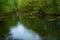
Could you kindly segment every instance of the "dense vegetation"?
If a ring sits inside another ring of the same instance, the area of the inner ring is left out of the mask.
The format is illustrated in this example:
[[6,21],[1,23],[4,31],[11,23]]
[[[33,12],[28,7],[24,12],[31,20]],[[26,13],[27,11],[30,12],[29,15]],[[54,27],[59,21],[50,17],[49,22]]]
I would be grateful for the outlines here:
[[[53,34],[56,32],[57,33],[56,29],[57,30],[60,30],[60,20],[59,22],[60,18],[59,20],[60,16],[60,0],[0,0],[0,36],[5,34],[7,31],[8,29],[9,31],[9,27],[12,26],[16,25],[18,20],[23,24],[29,28],[32,29],[38,33],[43,36],[47,35],[49,33],[50,34],[54,33]],[[46,28],[48,29],[45,29],[45,27],[46,25],[47,27]],[[4,27],[5,33],[3,30]],[[47,32],[47,30],[48,30],[48,31]],[[58,31],[58,33],[59,33],[59,32]],[[44,33],[45,33],[45,34],[44,35]]]

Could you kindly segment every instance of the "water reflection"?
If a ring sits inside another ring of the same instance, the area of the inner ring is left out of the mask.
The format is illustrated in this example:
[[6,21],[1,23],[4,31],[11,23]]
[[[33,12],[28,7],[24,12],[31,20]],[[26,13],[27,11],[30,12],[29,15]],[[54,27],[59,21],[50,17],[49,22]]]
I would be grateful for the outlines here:
[[[47,21],[47,19],[39,19],[39,18],[36,18],[36,19],[29,19],[27,18],[27,19],[25,19],[23,18],[20,22],[16,22],[16,23],[14,23],[14,26],[12,26],[12,27],[10,25],[12,25],[13,23],[12,22],[11,23],[9,23],[9,26],[7,22],[0,22],[0,24],[2,27],[0,27],[0,40],[60,40],[60,19],[54,20],[54,21]],[[10,28],[10,32],[9,32],[9,28]],[[27,28],[29,28],[28,30]],[[5,34],[7,34],[6,36]],[[31,30],[34,30],[34,31]],[[20,22],[22,22],[20,23]],[[21,24],[21,23],[23,23]],[[25,27],[25,26],[27,26]],[[26,28],[26,27],[28,27]],[[36,31],[34,32],[34,31]],[[35,33],[35,32],[37,32]],[[39,33],[37,34],[37,33]],[[40,34],[38,35],[38,34]],[[15,21],[14,21],[15,22]],[[1,24],[2,24],[2,25]],[[17,24],[17,25],[16,25]],[[16,25],[16,26],[15,25]],[[25,26],[24,25],[25,25]],[[11,27],[11,28],[10,28]],[[9,33],[8,32],[9,32]],[[8,34],[7,34],[8,33]],[[41,36],[41,37],[40,37]]]
[[12,34],[8,37],[6,37],[6,40],[14,40],[12,39],[17,40],[42,40],[40,36],[39,38],[39,35],[31,30],[29,30],[23,26],[23,25],[18,22],[17,26],[10,28],[10,34]]

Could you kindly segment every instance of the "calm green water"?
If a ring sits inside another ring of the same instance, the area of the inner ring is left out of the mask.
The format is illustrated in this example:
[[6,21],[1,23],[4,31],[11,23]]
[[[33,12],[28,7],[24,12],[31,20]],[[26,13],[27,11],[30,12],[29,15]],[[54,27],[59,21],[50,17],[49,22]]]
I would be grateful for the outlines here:
[[[24,16],[19,20],[20,19],[16,20],[15,17],[13,21],[12,19],[14,18],[10,19],[8,20],[10,21],[0,21],[0,26],[1,24],[0,29],[0,40],[60,40],[60,18],[58,18],[56,19],[55,17],[56,20],[51,21],[53,19],[50,19],[49,18],[49,16],[47,16],[43,18],[35,17],[37,18],[32,18],[24,17]],[[49,19],[50,21],[49,21],[47,20]],[[52,17],[50,17],[50,18],[51,18]]]

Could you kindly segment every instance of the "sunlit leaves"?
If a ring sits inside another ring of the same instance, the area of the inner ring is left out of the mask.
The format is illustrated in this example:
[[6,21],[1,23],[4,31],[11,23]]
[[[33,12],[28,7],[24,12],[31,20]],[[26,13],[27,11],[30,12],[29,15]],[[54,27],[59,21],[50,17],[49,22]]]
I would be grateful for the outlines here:
[[18,1],[16,0],[4,0],[0,1],[0,8],[3,12],[4,9],[5,13],[13,11],[15,5],[17,8],[18,4]]

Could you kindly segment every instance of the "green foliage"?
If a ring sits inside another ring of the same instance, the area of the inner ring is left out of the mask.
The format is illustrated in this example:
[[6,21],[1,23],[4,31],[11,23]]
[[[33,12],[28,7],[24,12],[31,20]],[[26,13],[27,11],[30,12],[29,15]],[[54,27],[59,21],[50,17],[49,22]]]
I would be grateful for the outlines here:
[[[49,28],[47,30],[50,28],[53,30],[52,28],[52,25],[53,25],[54,31],[56,29],[56,25],[54,23],[56,23],[56,21],[53,20],[52,22],[48,20],[49,18],[52,19],[54,17],[56,19],[55,16],[44,16],[45,14],[60,14],[60,0],[0,0],[0,21],[1,21],[0,25],[3,26],[0,28],[0,31],[4,28],[4,30],[6,30],[5,32],[7,32],[7,30],[9,30],[9,28],[10,26],[15,26],[17,23],[18,22],[17,16],[21,22],[22,23],[29,28],[33,29],[34,31],[38,32],[39,34],[42,34],[44,37],[47,33],[46,33],[46,30],[44,30],[45,25],[47,25]],[[58,22],[60,22],[59,19]],[[60,23],[58,23],[58,26]],[[2,33],[4,32],[2,31]],[[18,15],[15,14],[18,14]],[[39,15],[42,14],[42,15]],[[44,15],[42,16],[42,15]],[[20,18],[20,17],[22,17]],[[45,24],[45,23],[47,23]],[[59,28],[59,26],[58,27]],[[7,27],[5,28],[5,27]],[[4,34],[6,34],[4,33]],[[20,14],[20,15],[19,14]],[[19,16],[18,15],[19,15]],[[55,26],[54,25],[55,25]],[[50,26],[51,26],[51,27]],[[55,28],[54,27],[55,27]],[[45,34],[44,34],[45,33]]]
[[5,0],[3,1],[4,0],[0,1],[1,2],[1,6],[0,4],[1,8],[0,6],[1,10],[5,12],[9,12],[12,11],[13,7],[11,1],[9,0]]
[[[29,1],[29,0],[24,0],[25,1],[21,0],[20,9],[21,9],[21,12],[24,12],[25,13],[26,12],[30,13],[30,12],[37,11],[41,8],[43,9],[45,14],[58,14],[59,11],[59,7],[60,5],[59,5],[60,3],[59,3],[59,0],[44,0],[44,1],[43,0],[31,0]],[[58,5],[59,5],[59,6]]]
[[[9,28],[12,26],[15,26],[17,23],[16,15],[14,11],[15,11],[14,8],[15,4],[14,1],[10,0],[0,0],[0,37],[3,36],[8,32],[9,32]],[[17,1],[16,0],[16,2],[17,2]],[[17,6],[16,7],[17,9]]]

